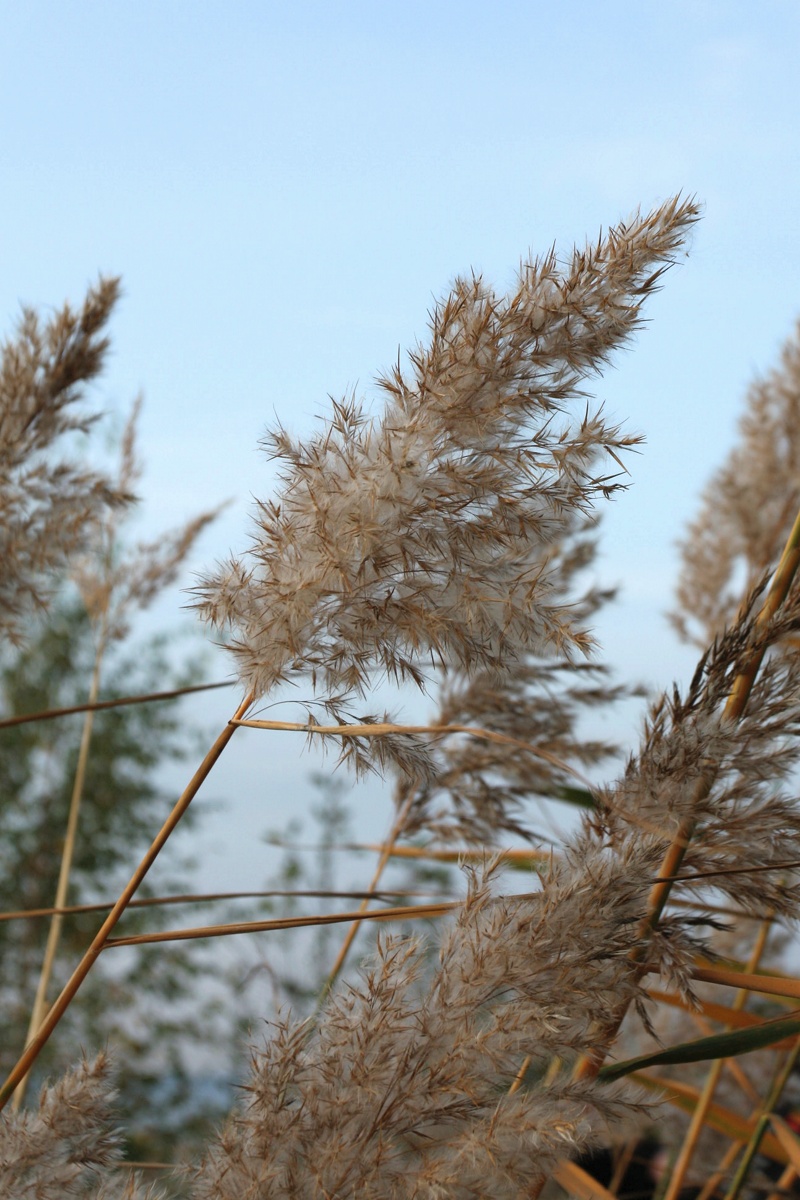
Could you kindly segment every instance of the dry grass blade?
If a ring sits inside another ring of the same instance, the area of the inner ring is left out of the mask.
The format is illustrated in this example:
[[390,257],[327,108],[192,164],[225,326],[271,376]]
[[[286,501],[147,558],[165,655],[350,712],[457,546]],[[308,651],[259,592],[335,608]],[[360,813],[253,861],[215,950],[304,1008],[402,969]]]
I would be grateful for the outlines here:
[[120,937],[107,937],[101,949],[106,950],[118,947],[210,938],[353,922],[357,925],[364,921],[426,920],[451,913],[460,907],[460,902],[453,901],[426,905],[394,906],[381,909],[365,909],[342,913],[312,915],[271,919],[262,921],[233,922],[220,925],[196,927]]
[[177,699],[193,693],[231,687],[235,681],[225,681],[213,683],[189,685],[176,689],[146,694],[46,710],[34,713],[17,715],[0,719],[0,729],[41,721],[49,720],[82,713],[103,711],[116,708],[139,704],[151,703]]
[[[486,859],[486,851],[467,847],[448,849],[424,846],[395,845],[391,847],[391,857],[403,859],[418,859],[446,863],[469,862],[479,864]],[[498,862],[525,870],[538,869],[543,862],[549,862],[552,858],[550,852],[527,849],[508,849],[496,851],[493,856]],[[382,852],[385,844],[366,844],[356,843],[352,848]]]
[[433,737],[460,734],[523,750],[559,768],[591,789],[591,784],[580,772],[551,753],[521,740],[495,731],[457,724],[447,725],[407,725],[388,722],[350,723],[325,726],[314,723],[288,722],[248,719],[236,723],[244,727],[278,731],[301,732],[309,736],[334,736],[342,738],[385,738],[397,735],[413,736],[426,735]]
[[[430,894],[425,892],[392,889],[390,893],[366,891],[310,889],[272,889],[266,890],[210,893],[188,893],[180,895],[158,896],[132,900],[127,907],[131,909],[235,900],[240,899],[275,898],[346,898],[359,900],[367,898],[384,899],[393,898],[399,895],[420,896]],[[109,911],[116,901],[107,901],[98,903],[66,906],[60,908],[47,908],[0,911],[0,922],[25,919],[32,920],[57,914],[65,916]]]
[[616,1200],[615,1194],[609,1191],[588,1174],[585,1170],[578,1165],[568,1160],[563,1160],[553,1173],[553,1178],[571,1197],[575,1197],[579,1200]]

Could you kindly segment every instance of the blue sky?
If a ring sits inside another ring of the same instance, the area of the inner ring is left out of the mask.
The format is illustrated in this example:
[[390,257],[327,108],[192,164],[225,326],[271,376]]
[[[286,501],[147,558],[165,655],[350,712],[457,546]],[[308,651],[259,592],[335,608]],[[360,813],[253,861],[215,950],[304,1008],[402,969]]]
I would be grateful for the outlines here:
[[[706,206],[687,261],[672,272],[650,308],[651,324],[596,387],[609,412],[648,438],[643,453],[631,461],[632,490],[609,510],[600,576],[623,590],[596,632],[619,671],[662,686],[687,675],[693,656],[676,644],[661,616],[671,601],[678,538],[706,479],[731,444],[744,389],[755,372],[768,369],[800,312],[800,140],[797,91],[800,8],[793,0],[637,3],[624,0],[505,3],[267,3],[200,0],[118,0],[108,3],[3,0],[0,67],[3,246],[0,317],[9,330],[22,302],[45,306],[78,299],[99,271],[122,274],[126,293],[113,322],[114,353],[100,394],[118,412],[143,391],[142,450],[148,464],[140,529],[147,536],[225,497],[235,501],[198,549],[193,569],[245,545],[250,497],[269,494],[274,473],[257,452],[257,441],[274,417],[301,434],[334,394],[369,393],[372,376],[424,334],[427,310],[455,274],[475,267],[500,286],[510,283],[521,255],[557,244],[566,249],[641,206],[647,208],[679,190],[697,195]],[[247,845],[258,828],[279,823],[287,794],[301,796],[312,761],[265,734],[230,747],[211,791],[230,797]],[[222,851],[230,831],[216,825],[216,878],[262,868],[251,850],[231,869]],[[227,719],[231,696],[218,694],[198,710],[214,726]],[[379,832],[389,815],[373,786],[364,825]],[[158,607],[158,623],[187,621],[177,592]]]

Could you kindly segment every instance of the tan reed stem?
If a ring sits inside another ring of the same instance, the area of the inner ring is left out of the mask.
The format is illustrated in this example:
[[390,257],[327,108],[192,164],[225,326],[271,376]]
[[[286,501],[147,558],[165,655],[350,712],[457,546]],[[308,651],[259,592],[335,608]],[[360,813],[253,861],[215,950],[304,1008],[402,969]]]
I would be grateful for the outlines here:
[[[706,1079],[697,1105],[691,1119],[679,1153],[671,1172],[667,1188],[663,1196],[663,1200],[676,1200],[680,1191],[705,1123],[706,1116],[713,1099],[726,1060],[721,1058],[713,1062]],[[747,963],[748,974],[754,972],[758,966],[764,951],[771,926],[771,920],[765,920],[760,926],[753,949]],[[750,992],[741,989],[736,995],[731,1006],[735,1011],[741,1011],[748,999]]]
[[569,774],[590,789],[592,785],[580,772],[556,756],[527,742],[496,731],[462,724],[434,725],[406,725],[391,723],[372,723],[335,725],[327,726],[298,722],[271,721],[250,719],[235,722],[245,727],[277,731],[301,732],[310,735],[353,737],[426,734],[437,736],[459,733],[521,749],[553,765]]
[[87,712],[96,712],[114,708],[170,700],[194,693],[233,686],[236,680],[193,685],[170,690],[52,709],[0,719],[0,729]]
[[219,925],[202,926],[132,935],[126,937],[108,938],[101,949],[107,951],[118,947],[237,935],[353,922],[357,924],[363,921],[395,921],[403,919],[429,919],[447,914],[462,907],[463,901],[447,901],[433,904],[420,904],[333,913],[328,913],[244,922],[235,922]]
[[768,1094],[762,1106],[761,1112],[756,1121],[754,1129],[730,1186],[725,1196],[725,1200],[737,1200],[766,1133],[769,1123],[771,1114],[776,1106],[800,1055],[800,1036],[795,1041],[793,1048],[779,1066]]
[[[67,824],[54,903],[55,910],[62,909],[66,903],[77,834],[78,822],[93,729],[94,711],[89,707],[85,715],[76,768],[71,795]],[[51,919],[44,955],[26,1037],[26,1044],[32,1039],[42,1022],[46,1009],[46,998],[63,926],[63,916],[56,910]],[[88,697],[89,706],[95,704],[99,690],[101,666],[107,644],[107,612],[104,612],[98,639]],[[20,1082],[13,1099],[13,1110],[19,1112],[30,1075],[26,1075]]]
[[715,984],[726,987],[742,988],[748,991],[766,995],[773,995],[795,999],[800,999],[800,980],[792,977],[761,974],[716,967],[694,967],[690,972],[691,978],[698,981]]
[[[398,812],[387,839],[382,846],[379,860],[367,890],[370,897],[374,894],[397,841],[404,829],[413,800],[413,794],[409,789],[409,793]],[[357,918],[350,925],[333,965],[318,997],[317,1006],[318,1012],[334,984],[345,963],[347,956],[360,927],[360,922]],[[366,912],[369,904],[369,897],[365,897],[358,909],[359,913]]]
[[237,727],[235,723],[250,707],[256,697],[250,692],[237,709],[232,720],[227,723],[209,750],[123,891],[59,996],[52,1006],[34,1037],[28,1044],[0,1090],[0,1111],[4,1107],[17,1086],[28,1072],[77,993],[81,985],[103,949],[107,938],[118,922],[150,868],[233,735]]
[[517,1073],[508,1090],[508,1096],[515,1094],[521,1087],[524,1081],[527,1072],[532,1062],[532,1055],[527,1055],[523,1060]]
[[[128,908],[139,908],[203,903],[229,900],[279,897],[296,898],[346,898],[358,900],[366,897],[383,896],[387,894],[377,890],[374,894],[363,891],[310,889],[271,889],[267,890],[208,893],[191,893],[150,897],[130,901]],[[114,905],[114,900],[93,904],[73,905],[60,908],[48,908],[0,911],[0,922],[21,919],[29,920],[59,914],[63,916],[109,911]],[[402,895],[416,897],[437,895],[433,892],[402,890],[396,892],[393,888],[391,895]]]

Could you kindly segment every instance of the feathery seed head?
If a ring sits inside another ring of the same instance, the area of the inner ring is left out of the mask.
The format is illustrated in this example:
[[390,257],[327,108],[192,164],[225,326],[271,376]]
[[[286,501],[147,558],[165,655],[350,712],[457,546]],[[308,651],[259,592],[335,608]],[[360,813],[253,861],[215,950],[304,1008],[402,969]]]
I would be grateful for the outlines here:
[[229,645],[247,689],[261,696],[283,681],[306,675],[333,704],[366,692],[378,674],[422,683],[429,668],[502,673],[530,653],[571,657],[587,653],[592,641],[554,590],[547,570],[548,551],[590,512],[598,495],[612,495],[620,486],[616,464],[604,475],[600,462],[639,441],[606,423],[601,412],[570,415],[583,383],[639,328],[641,304],[677,251],[699,213],[696,203],[675,200],[614,230],[561,265],[552,254],[523,266],[515,293],[500,298],[479,278],[459,279],[431,316],[429,344],[415,348],[405,371],[399,365],[378,381],[386,403],[380,417],[370,417],[352,401],[338,402],[319,433],[301,444],[279,429],[266,436],[266,449],[282,463],[280,498],[258,505],[253,546],[246,560],[233,559],[200,583],[197,607],[206,620],[233,633]]

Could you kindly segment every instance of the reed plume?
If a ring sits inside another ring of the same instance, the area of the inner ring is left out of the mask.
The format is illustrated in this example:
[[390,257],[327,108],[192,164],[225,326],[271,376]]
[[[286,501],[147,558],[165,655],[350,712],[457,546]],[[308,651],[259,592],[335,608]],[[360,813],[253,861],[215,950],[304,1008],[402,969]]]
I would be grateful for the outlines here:
[[746,395],[735,444],[704,490],[699,511],[680,542],[681,570],[676,591],[676,603],[670,619],[682,637],[704,648],[733,620],[742,597],[778,559],[800,504],[800,323],[782,347],[779,365],[751,383]]
[[[592,640],[560,596],[556,549],[573,539],[596,499],[621,487],[616,456],[638,440],[606,425],[600,412],[568,413],[584,385],[641,324],[641,307],[697,218],[696,204],[672,201],[645,217],[638,216],[560,265],[554,253],[523,266],[514,294],[501,300],[480,279],[460,280],[432,314],[430,343],[380,381],[387,403],[382,417],[369,419],[351,403],[340,403],[322,433],[302,445],[278,430],[267,444],[285,464],[280,498],[260,505],[250,559],[233,559],[201,585],[200,612],[219,629],[227,626],[244,685],[263,697],[280,682],[305,678],[337,719],[380,673],[425,685],[427,669],[508,684],[516,676],[520,695],[534,654],[561,666],[588,653]],[[579,1146],[598,1137],[597,1126],[637,1107],[639,1098],[594,1083],[563,1080],[510,1092],[524,1056],[542,1069],[554,1054],[576,1056],[595,1044],[598,1013],[643,999],[634,951],[685,986],[688,940],[682,927],[641,946],[641,923],[664,846],[650,831],[612,845],[600,824],[586,828],[529,898],[491,897],[487,877],[473,883],[459,922],[445,941],[435,976],[419,991],[421,949],[413,942],[386,941],[359,984],[334,988],[313,1031],[284,1022],[255,1061],[251,1103],[232,1123],[201,1173],[197,1200],[250,1196],[519,1196],[542,1179],[566,1146]],[[418,781],[420,765],[390,750],[389,756]],[[615,461],[611,476],[597,469],[604,453]]]
[[626,954],[641,905],[641,880],[601,864],[589,887],[585,868],[556,864],[540,895],[517,898],[490,895],[491,871],[471,878],[470,891],[456,924],[443,941],[434,977],[419,986],[424,957],[417,939],[384,939],[359,980],[333,992],[312,1034],[304,1024],[279,1023],[265,1048],[255,1053],[249,1100],[224,1132],[201,1172],[194,1191],[195,1200],[242,1200],[246,1197],[478,1197],[520,1197],[568,1148],[585,1143],[639,1105],[639,1097],[615,1088],[561,1081],[508,1094],[523,1055],[533,1048],[539,1063],[583,1046],[598,1007],[623,993],[633,999],[636,991]]
[[[378,381],[386,404],[382,415],[370,418],[353,400],[339,401],[317,435],[300,443],[278,428],[266,436],[265,447],[282,465],[280,496],[258,504],[251,551],[244,557],[233,557],[199,584],[197,606],[203,619],[231,635],[229,644],[246,691],[262,698],[283,681],[305,681],[335,721],[352,720],[352,702],[368,693],[377,675],[419,684],[438,668],[504,674],[528,653],[577,657],[587,654],[593,640],[552,592],[547,549],[572,532],[576,516],[621,488],[618,454],[641,440],[607,424],[601,412],[584,406],[583,386],[640,327],[642,308],[699,215],[694,201],[675,199],[614,229],[560,263],[554,252],[522,264],[516,290],[501,298],[478,277],[460,278],[431,315],[429,344],[412,350],[406,370],[400,364]],[[372,741],[354,765],[366,765],[380,753],[409,773],[426,771],[425,748],[388,738]]]
[[66,305],[44,324],[32,308],[24,308],[16,336],[4,342],[0,355],[0,563],[0,636],[16,641],[21,638],[22,620],[28,612],[45,609],[52,589],[75,552],[85,546],[91,531],[108,507],[131,502],[131,494],[115,489],[103,474],[84,465],[71,443],[72,435],[88,431],[99,417],[83,405],[85,385],[101,372],[109,342],[103,331],[119,295],[119,280],[103,277],[88,293],[79,312]]
[[[785,879],[787,860],[800,858],[800,817],[791,797],[778,789],[797,764],[798,664],[784,658],[770,659],[752,695],[752,708],[738,727],[720,722],[720,706],[743,662],[797,627],[800,611],[796,602],[766,631],[757,631],[748,613],[702,662],[686,695],[665,695],[654,705],[641,748],[617,784],[598,793],[596,807],[529,896],[505,897],[491,894],[492,870],[476,879],[454,929],[445,937],[434,975],[419,986],[421,951],[416,941],[385,941],[357,985],[339,985],[314,1029],[284,1021],[254,1061],[250,1101],[233,1120],[201,1172],[196,1200],[257,1196],[524,1197],[551,1171],[560,1155],[592,1144],[641,1107],[641,1096],[586,1079],[573,1081],[567,1069],[548,1079],[544,1071],[555,1055],[568,1066],[579,1056],[607,1049],[614,1015],[634,1004],[648,1020],[644,977],[658,973],[663,982],[692,998],[694,962],[713,919],[676,907],[647,933],[648,900],[667,846],[689,814],[697,825],[672,895],[697,900],[710,888],[728,895],[743,913],[769,905],[786,920],[800,916],[800,888]],[[697,790],[712,762],[716,779],[706,793]],[[529,1064],[523,1088],[512,1089],[523,1058]]]
[[160,1193],[142,1186],[137,1178],[124,1168],[122,1157],[122,1139],[112,1116],[114,1092],[108,1058],[101,1053],[91,1062],[85,1060],[55,1083],[42,1088],[37,1111],[4,1116],[0,1124],[0,1194],[10,1200],[159,1200]]
[[[465,727],[490,731],[506,740],[497,741],[461,734],[436,738],[431,747],[432,772],[422,780],[400,776],[395,789],[395,805],[404,818],[397,837],[406,839],[424,832],[437,842],[492,847],[510,836],[534,842],[539,838],[529,816],[532,799],[555,798],[587,802],[586,790],[576,786],[574,767],[584,770],[609,759],[618,751],[616,745],[598,738],[587,739],[580,729],[581,718],[601,707],[605,711],[636,689],[611,683],[608,670],[595,651],[589,659],[525,654],[503,672],[480,670],[472,674],[442,671],[438,708],[430,725]],[[589,629],[603,606],[615,593],[591,586],[580,595],[575,585],[593,561],[596,549],[595,519],[576,514],[576,533],[548,548],[547,576],[554,595],[564,599],[578,628]]]

